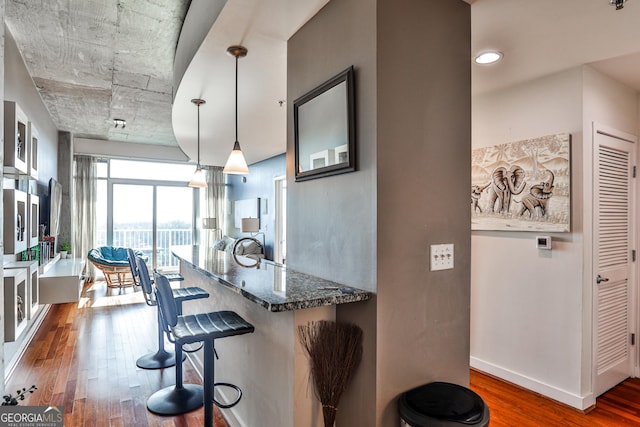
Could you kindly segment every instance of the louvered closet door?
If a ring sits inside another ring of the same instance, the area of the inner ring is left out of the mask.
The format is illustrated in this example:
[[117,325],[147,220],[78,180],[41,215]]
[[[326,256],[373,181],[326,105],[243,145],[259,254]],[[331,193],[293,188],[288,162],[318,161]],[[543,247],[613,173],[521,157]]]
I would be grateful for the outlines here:
[[594,280],[595,350],[594,360],[595,366],[594,390],[596,397],[632,375],[632,357],[630,337],[632,261],[631,257],[632,243],[632,161],[636,144],[596,131],[595,136],[596,145],[594,202],[595,238],[595,261],[596,276]]

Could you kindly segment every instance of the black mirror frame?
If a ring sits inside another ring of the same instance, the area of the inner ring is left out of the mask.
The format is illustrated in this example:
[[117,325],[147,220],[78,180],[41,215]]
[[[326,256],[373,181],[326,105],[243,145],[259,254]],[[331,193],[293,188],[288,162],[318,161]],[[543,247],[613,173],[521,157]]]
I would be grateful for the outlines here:
[[[355,88],[354,67],[352,66],[295,100],[293,108],[294,118],[294,137],[295,145],[294,149],[295,157],[295,181],[299,182],[334,175],[356,171],[356,135],[355,112]],[[299,142],[299,127],[298,112],[299,108],[342,82],[346,82],[347,122],[348,144],[348,162],[341,163],[306,171],[301,172],[299,155],[300,151]]]

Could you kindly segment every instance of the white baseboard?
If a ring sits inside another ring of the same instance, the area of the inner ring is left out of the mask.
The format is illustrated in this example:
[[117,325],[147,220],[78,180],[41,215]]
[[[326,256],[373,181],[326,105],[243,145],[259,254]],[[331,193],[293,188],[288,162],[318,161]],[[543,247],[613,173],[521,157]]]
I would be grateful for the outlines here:
[[9,382],[10,378],[25,352],[44,320],[51,306],[50,304],[41,304],[40,308],[34,318],[29,322],[31,322],[27,327],[24,337],[20,337],[21,341],[14,355],[7,362],[5,359],[5,364],[4,383],[7,384]]
[[546,397],[580,410],[585,410],[595,405],[595,398],[592,392],[584,396],[580,396],[558,388],[496,365],[479,359],[474,357],[470,357],[470,365],[473,368],[504,380],[540,394]]

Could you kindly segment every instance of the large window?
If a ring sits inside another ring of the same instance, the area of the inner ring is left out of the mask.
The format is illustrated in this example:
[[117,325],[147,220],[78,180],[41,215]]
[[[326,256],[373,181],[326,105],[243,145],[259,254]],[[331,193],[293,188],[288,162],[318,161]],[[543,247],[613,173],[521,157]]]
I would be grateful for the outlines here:
[[160,270],[176,270],[178,261],[171,255],[170,247],[174,245],[190,245],[194,243],[195,229],[194,225],[199,209],[198,190],[190,188],[187,184],[193,172],[193,165],[158,163],[111,159],[99,163],[98,171],[97,202],[97,245],[109,245],[132,248],[144,252],[149,260],[149,265]]

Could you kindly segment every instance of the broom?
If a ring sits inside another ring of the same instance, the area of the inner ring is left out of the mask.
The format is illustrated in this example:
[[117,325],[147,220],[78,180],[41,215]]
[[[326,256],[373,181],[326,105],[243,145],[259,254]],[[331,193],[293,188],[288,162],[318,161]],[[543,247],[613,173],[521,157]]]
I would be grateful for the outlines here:
[[299,338],[310,359],[311,372],[314,382],[316,395],[321,402],[325,427],[333,427],[340,398],[347,386],[362,358],[362,329],[353,324],[329,321],[315,321],[298,327]]

